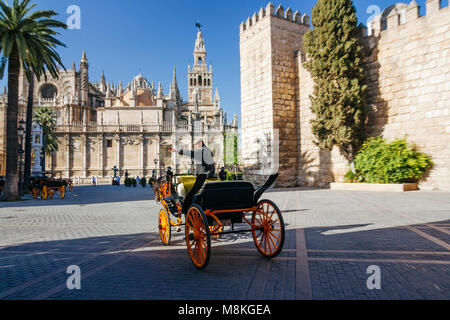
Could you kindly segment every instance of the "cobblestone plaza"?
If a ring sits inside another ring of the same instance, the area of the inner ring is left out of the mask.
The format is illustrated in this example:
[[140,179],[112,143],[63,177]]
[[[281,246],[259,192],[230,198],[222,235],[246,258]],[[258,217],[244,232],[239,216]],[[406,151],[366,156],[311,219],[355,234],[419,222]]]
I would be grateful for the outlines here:
[[[450,299],[450,193],[438,192],[388,193],[365,193],[335,192],[327,190],[275,190],[266,194],[266,198],[274,200],[283,212],[287,230],[284,249],[279,258],[269,261],[261,257],[254,246],[251,235],[229,235],[213,241],[210,265],[203,273],[195,269],[188,257],[183,233],[173,233],[173,244],[165,248],[160,242],[157,223],[159,208],[150,189],[102,186],[96,187],[76,187],[65,199],[31,200],[14,203],[0,203],[0,299],[83,299],[244,299],[290,300],[302,299]],[[69,290],[66,284],[68,277],[67,268],[72,265],[79,266],[81,271],[81,290]],[[367,284],[370,275],[366,272],[370,266],[378,266],[380,270],[381,289],[369,290]]]

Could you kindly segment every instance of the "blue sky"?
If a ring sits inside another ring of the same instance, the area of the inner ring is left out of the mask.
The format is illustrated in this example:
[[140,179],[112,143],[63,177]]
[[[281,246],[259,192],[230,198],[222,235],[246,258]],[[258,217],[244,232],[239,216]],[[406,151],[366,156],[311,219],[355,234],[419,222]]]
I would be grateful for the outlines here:
[[[267,4],[269,0],[167,0],[163,1],[145,0],[34,0],[39,9],[53,9],[59,13],[59,19],[65,22],[70,15],[65,12],[70,5],[78,5],[81,10],[81,30],[64,30],[59,38],[68,46],[59,50],[61,56],[66,67],[70,68],[74,60],[78,68],[83,49],[86,50],[90,66],[90,79],[94,82],[99,80],[102,71],[105,71],[107,81],[128,83],[139,71],[151,81],[161,81],[167,93],[172,77],[172,69],[176,67],[181,95],[187,99],[187,66],[193,59],[192,55],[196,34],[195,22],[199,21],[202,25],[208,53],[207,62],[213,64],[214,72],[214,85],[219,88],[223,107],[231,119],[234,112],[240,116],[240,72],[239,49],[239,24]],[[382,10],[395,2],[388,0],[359,0],[354,2],[357,9],[359,20],[365,24],[372,13],[366,13],[369,6],[376,5]],[[284,0],[271,2],[276,6],[280,4],[310,15],[316,1]],[[424,14],[425,0],[416,0]],[[6,82],[6,78],[0,82],[2,89]]]

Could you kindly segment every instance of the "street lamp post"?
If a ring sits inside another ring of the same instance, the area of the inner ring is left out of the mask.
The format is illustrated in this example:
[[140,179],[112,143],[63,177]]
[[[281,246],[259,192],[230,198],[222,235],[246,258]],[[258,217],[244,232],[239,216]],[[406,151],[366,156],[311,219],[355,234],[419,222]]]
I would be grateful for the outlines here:
[[24,153],[23,146],[23,140],[25,135],[25,131],[24,126],[27,123],[23,120],[20,120],[19,122],[18,135],[20,139],[20,143],[18,152],[19,154],[19,186],[18,184],[19,194],[23,197],[24,193],[23,187],[24,183],[22,175],[22,157]]
[[157,165],[159,161],[156,157],[154,160],[155,166],[153,177],[154,178],[156,179],[157,173]]

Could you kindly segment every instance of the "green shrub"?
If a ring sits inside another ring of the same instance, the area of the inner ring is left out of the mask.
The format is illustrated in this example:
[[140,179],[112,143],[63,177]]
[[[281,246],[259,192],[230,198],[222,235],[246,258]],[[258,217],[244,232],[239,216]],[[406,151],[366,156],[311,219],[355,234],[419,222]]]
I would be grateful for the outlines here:
[[351,170],[350,170],[345,174],[344,179],[344,181],[348,183],[354,183],[358,182],[358,175]]
[[425,154],[418,152],[415,145],[408,145],[406,139],[398,139],[388,144],[385,139],[378,137],[369,139],[364,143],[362,148],[355,158],[355,167],[359,181],[370,183],[400,183],[417,182],[423,175],[433,164],[429,156]]
[[137,180],[135,178],[131,178],[131,183],[133,187],[136,187],[137,185]]
[[147,179],[144,177],[140,179],[140,185],[145,188],[147,184]]
[[132,183],[132,179],[130,178],[126,178],[124,182],[124,185],[127,187],[131,187]]

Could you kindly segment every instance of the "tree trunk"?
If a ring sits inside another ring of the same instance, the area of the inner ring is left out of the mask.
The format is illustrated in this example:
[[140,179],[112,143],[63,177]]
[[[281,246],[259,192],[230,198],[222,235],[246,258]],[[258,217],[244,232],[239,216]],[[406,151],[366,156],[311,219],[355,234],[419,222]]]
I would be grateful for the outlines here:
[[18,151],[19,147],[18,138],[18,91],[19,81],[20,63],[17,48],[14,44],[9,58],[8,71],[8,102],[7,107],[6,142],[7,146],[6,157],[6,179],[4,191],[4,196],[5,200],[14,200],[19,197],[18,182],[19,182],[18,171]]
[[33,111],[33,106],[34,84],[34,74],[33,74],[30,81],[29,86],[28,98],[27,109],[26,127],[25,148],[25,158],[24,181],[24,191],[28,194],[29,186],[29,181],[31,177],[31,162],[32,150],[31,146],[32,142],[32,133],[33,127],[32,123]]

